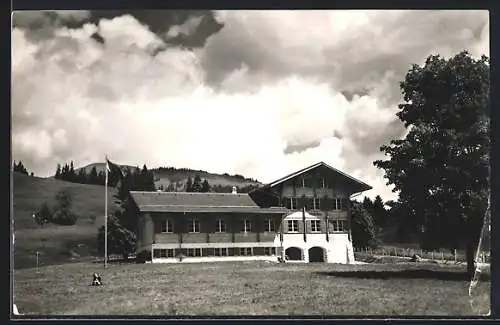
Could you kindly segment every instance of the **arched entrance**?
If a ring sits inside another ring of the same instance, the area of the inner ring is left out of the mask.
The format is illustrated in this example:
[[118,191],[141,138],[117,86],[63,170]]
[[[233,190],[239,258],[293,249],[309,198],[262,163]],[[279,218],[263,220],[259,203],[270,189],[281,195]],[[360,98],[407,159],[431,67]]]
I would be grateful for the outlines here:
[[294,247],[290,247],[285,250],[285,254],[288,258],[288,260],[302,260],[302,251],[300,248]]
[[325,261],[324,250],[323,248],[319,247],[313,247],[308,250],[309,260],[309,262],[323,262]]

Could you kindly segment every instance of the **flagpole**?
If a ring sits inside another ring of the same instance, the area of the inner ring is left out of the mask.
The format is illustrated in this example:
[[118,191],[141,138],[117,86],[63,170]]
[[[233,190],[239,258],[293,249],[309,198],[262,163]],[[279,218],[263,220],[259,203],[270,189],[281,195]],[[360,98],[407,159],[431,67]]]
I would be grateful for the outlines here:
[[105,219],[105,223],[104,227],[105,237],[104,242],[105,240],[104,246],[105,244],[104,253],[104,268],[108,267],[107,266],[108,254],[107,250],[108,246],[107,242],[108,230],[108,197],[107,199],[108,193],[108,189],[107,191],[108,183],[108,158],[106,154],[105,156]]

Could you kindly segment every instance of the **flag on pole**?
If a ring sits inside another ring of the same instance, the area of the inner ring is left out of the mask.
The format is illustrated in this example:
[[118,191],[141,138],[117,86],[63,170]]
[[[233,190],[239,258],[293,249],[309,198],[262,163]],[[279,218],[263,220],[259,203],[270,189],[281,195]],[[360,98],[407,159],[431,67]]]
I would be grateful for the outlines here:
[[106,159],[106,171],[105,175],[106,179],[106,186],[108,183],[108,174],[110,174],[115,177],[118,177],[118,181],[122,180],[124,177],[124,175],[120,167],[117,165],[113,163],[107,158]]
[[124,176],[120,167],[109,160],[107,156],[105,156],[106,165],[105,174],[105,225],[104,223],[105,229],[105,245],[104,267],[107,268],[108,254],[108,242],[107,238],[108,234],[108,201],[107,203],[108,198],[107,191],[109,178],[108,174],[111,173],[112,176],[118,177],[118,181],[123,180]]

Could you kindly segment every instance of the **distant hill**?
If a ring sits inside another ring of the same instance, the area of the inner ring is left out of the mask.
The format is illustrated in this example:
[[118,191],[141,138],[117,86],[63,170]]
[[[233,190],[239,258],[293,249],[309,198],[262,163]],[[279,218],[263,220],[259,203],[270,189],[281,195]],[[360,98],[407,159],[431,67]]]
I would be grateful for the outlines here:
[[[75,171],[78,173],[81,169],[84,169],[87,174],[89,174],[94,166],[96,169],[97,173],[106,171],[105,170],[105,163],[93,163],[82,167],[78,168],[77,167]],[[119,166],[123,169],[125,169],[127,168],[131,170],[136,168],[135,166],[125,165],[121,165]]]
[[[157,189],[161,189],[175,191],[184,191],[189,177],[193,179],[196,175],[200,176],[202,180],[207,180],[211,186],[215,188],[218,192],[231,192],[231,188],[235,186],[239,189],[243,189],[246,193],[250,188],[254,188],[262,185],[262,183],[256,180],[239,175],[235,175],[211,173],[203,170],[196,170],[184,168],[166,167],[152,168],[155,176],[155,184]],[[105,163],[95,163],[76,169],[76,172],[83,168],[88,175],[94,166],[98,173],[105,170]],[[133,170],[137,167],[128,165],[119,165],[123,169]],[[142,165],[138,167],[142,170]]]
[[[104,199],[105,195],[103,186],[72,183],[51,178],[39,178],[13,172],[13,216],[15,224],[15,268],[34,267],[36,262],[36,251],[40,251],[40,263],[49,264],[69,262],[73,258],[83,258],[97,255],[97,230],[104,222]],[[66,187],[73,196],[73,210],[79,217],[77,223],[73,226],[60,226],[51,224],[40,226],[33,221],[32,214],[46,201],[52,209],[54,205],[56,192]],[[115,188],[108,188],[108,204],[109,214],[113,214],[116,208],[113,195]]]
[[181,168],[180,169],[172,167],[164,168],[166,167],[161,167],[153,169],[155,176],[155,184],[157,188],[163,188],[165,189],[170,188],[176,191],[183,191],[189,177],[192,179],[198,174],[202,180],[207,180],[212,187],[220,187],[220,191],[227,192],[231,192],[231,187],[236,186],[239,190],[248,187],[257,187],[263,185],[259,181],[239,175],[220,174],[212,173],[206,171]]

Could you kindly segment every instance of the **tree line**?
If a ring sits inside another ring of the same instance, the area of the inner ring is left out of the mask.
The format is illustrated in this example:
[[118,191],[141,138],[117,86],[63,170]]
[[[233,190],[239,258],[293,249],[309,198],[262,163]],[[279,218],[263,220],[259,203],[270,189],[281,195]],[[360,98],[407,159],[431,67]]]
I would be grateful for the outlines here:
[[[105,185],[105,172],[102,170],[98,171],[95,165],[87,173],[85,168],[75,169],[73,160],[68,163],[63,164],[65,165],[58,164],[56,170],[54,178],[75,183],[97,185]],[[167,192],[174,192],[178,191],[197,192],[231,193],[233,185],[211,185],[206,178],[203,181],[198,172],[193,179],[190,175],[184,185],[182,182],[171,183],[166,186],[162,185],[157,186],[159,190]],[[157,180],[153,169],[148,169],[145,164],[142,169],[135,167],[134,169],[124,168],[124,173],[127,173],[126,177],[131,184],[135,184],[148,183],[148,191],[153,191],[157,188],[151,185]],[[247,193],[259,186],[259,185],[238,186],[238,193]],[[115,187],[117,181],[114,175],[109,174],[108,185]],[[189,171],[189,169],[180,169],[160,167],[158,171]],[[247,179],[240,175],[234,175],[239,179]],[[140,189],[145,186],[138,185]],[[229,176],[227,173],[223,176]],[[139,190],[137,187],[135,190]]]
[[[158,174],[169,173],[179,173],[179,172],[184,174],[196,172],[198,175],[201,174],[208,174],[208,172],[203,170],[195,170],[187,168],[164,167],[163,167],[159,167],[158,169],[157,167]],[[230,175],[227,173],[223,173],[222,176],[229,178],[235,178],[241,181],[257,182],[257,180],[250,178],[245,177],[242,175],[238,174]]]
[[[213,185],[209,183],[208,179],[202,179],[200,175],[196,174],[194,178],[188,177],[186,183],[179,182],[171,183],[166,186],[162,185],[159,185],[158,189],[162,191],[169,192],[185,191],[186,192],[202,192],[225,193],[231,193],[232,191],[233,185],[225,185],[217,184]],[[259,183],[254,185],[241,186],[237,186],[237,193],[247,193],[259,187]]]
[[23,164],[22,161],[20,161],[16,164],[15,160],[13,163],[13,171],[16,172],[26,175],[29,175],[34,176],[34,174],[32,171],[30,174]]
[[[56,179],[75,183],[97,185],[105,185],[105,171],[101,170],[98,173],[96,166],[92,167],[89,173],[87,173],[85,168],[81,168],[77,171],[75,170],[73,160],[69,163],[66,163],[62,166],[58,163],[55,175]],[[151,191],[155,191],[154,182],[154,176],[153,171],[148,169],[146,165],[144,164],[142,169],[136,167],[131,170],[128,167],[123,169],[126,181],[132,184],[140,184],[135,186],[143,187],[143,184],[147,184],[147,188]],[[114,187],[117,183],[117,177],[113,174],[108,174],[108,185]]]

